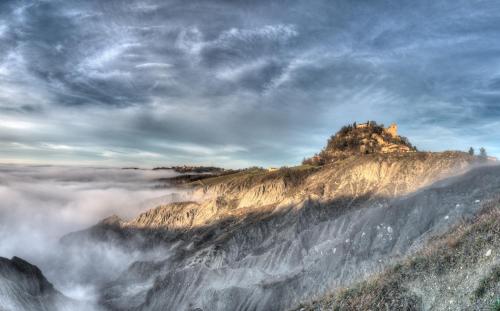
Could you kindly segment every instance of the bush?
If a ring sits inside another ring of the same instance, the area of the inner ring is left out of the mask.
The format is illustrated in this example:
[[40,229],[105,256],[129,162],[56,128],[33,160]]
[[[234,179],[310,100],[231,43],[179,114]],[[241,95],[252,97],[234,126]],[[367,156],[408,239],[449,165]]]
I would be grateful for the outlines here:
[[497,298],[495,302],[493,304],[491,308],[492,311],[500,311],[500,297],[498,298]]
[[497,267],[494,267],[491,273],[485,278],[481,280],[479,285],[474,292],[474,296],[477,298],[481,298],[489,289],[495,285],[495,284],[500,282],[500,266],[495,266]]

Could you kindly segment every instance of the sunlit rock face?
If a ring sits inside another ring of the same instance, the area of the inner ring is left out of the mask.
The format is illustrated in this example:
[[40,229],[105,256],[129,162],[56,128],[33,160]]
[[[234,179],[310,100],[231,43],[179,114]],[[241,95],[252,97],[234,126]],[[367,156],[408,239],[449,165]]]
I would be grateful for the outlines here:
[[[475,215],[483,203],[496,196],[500,187],[500,166],[477,166],[469,155],[457,152],[431,153],[412,152],[397,154],[376,154],[349,157],[323,166],[304,166],[273,171],[253,169],[207,179],[188,186],[189,200],[160,205],[128,220],[112,215],[89,229],[67,235],[61,241],[61,247],[76,255],[98,245],[117,253],[130,255],[130,260],[123,260],[121,267],[104,272],[91,266],[86,269],[86,278],[93,279],[96,292],[94,302],[104,310],[286,310],[368,277],[424,247],[430,237],[445,231],[462,219]],[[106,264],[96,259],[94,265]],[[71,270],[71,264],[61,266]]]
[[[304,173],[279,171],[273,172],[241,174],[212,182],[208,179],[203,186],[193,189],[200,201],[164,205],[146,212],[131,221],[114,221],[112,229],[104,230],[102,225],[74,235],[75,240],[92,232],[102,232],[93,238],[109,239],[109,231],[126,232],[132,236],[141,236],[140,247],[153,247],[159,245],[170,248],[167,256],[153,260],[136,262],[126,269],[120,277],[102,287],[100,302],[111,310],[192,310],[198,308],[205,310],[285,310],[335,289],[365,278],[421,248],[430,236],[444,231],[464,217],[474,216],[483,201],[495,195],[500,184],[500,167],[471,167],[472,158],[460,153],[410,153],[403,155],[375,155],[362,158],[349,158],[321,168],[313,168]],[[121,239],[112,239],[118,244]]]

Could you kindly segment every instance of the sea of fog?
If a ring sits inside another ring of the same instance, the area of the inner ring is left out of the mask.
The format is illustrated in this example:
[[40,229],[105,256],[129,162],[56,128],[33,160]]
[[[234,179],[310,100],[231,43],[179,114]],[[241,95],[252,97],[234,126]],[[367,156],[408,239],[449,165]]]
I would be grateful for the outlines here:
[[[109,245],[94,245],[88,249],[80,250],[75,254],[60,253],[59,239],[65,234],[84,229],[111,215],[117,215],[126,219],[131,218],[161,202],[165,203],[172,199],[172,193],[178,193],[178,189],[159,187],[158,179],[175,176],[176,172],[168,170],[139,170],[133,169],[45,166],[0,165],[0,257],[19,256],[40,267],[49,280],[66,295],[80,299],[89,299],[95,289],[91,281],[94,273],[111,278],[115,277],[133,261],[145,255],[126,253]],[[61,271],[63,259],[65,271]]]

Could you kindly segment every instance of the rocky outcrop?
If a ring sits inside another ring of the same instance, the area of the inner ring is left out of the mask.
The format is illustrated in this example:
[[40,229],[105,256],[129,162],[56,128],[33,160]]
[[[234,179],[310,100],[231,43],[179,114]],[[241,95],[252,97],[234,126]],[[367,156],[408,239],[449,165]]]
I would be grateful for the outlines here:
[[[213,182],[209,180],[201,186],[196,186],[190,196],[198,201],[187,201],[162,205],[147,211],[130,221],[124,221],[115,216],[103,220],[98,226],[102,227],[117,227],[131,229],[160,229],[172,232],[182,232],[238,220],[265,210],[279,214],[282,209],[286,210],[291,206],[297,206],[307,201],[314,201],[324,205],[342,198],[385,201],[413,192],[426,186],[437,180],[465,171],[470,166],[473,159],[468,154],[457,152],[445,152],[443,153],[414,153],[389,155],[375,154],[360,158],[355,156],[318,168],[289,168],[271,172],[260,170],[226,176],[223,180],[218,179]],[[290,174],[299,176],[292,178]]]
[[14,257],[10,259],[0,257],[0,310],[5,311],[27,311],[54,310],[58,311],[87,310],[97,310],[94,306],[74,301],[66,297],[56,290],[50,282],[45,278],[40,270],[35,266],[18,257]]
[[180,202],[161,206],[147,211],[141,214],[135,219],[129,222],[123,223],[122,226],[137,228],[159,229],[159,228],[172,231],[181,230],[203,225],[203,220],[211,218],[214,214],[213,209],[201,209],[199,205],[195,202]]
[[391,153],[400,153],[415,152],[416,148],[408,141],[408,139],[397,134],[397,125],[393,123],[390,127],[387,128],[373,121],[360,124],[354,124],[345,126],[328,140],[327,145],[322,151],[311,158],[304,160],[304,164],[310,164],[319,165],[332,162],[354,155],[360,156],[368,154],[380,153],[384,154]]
[[[322,201],[309,198],[302,201],[288,198],[265,207],[233,209],[234,218],[223,218],[230,221],[211,221],[207,225],[187,230],[170,250],[170,257],[160,260],[138,263],[103,290],[105,305],[127,311],[126,306],[135,306],[135,310],[191,310],[197,308],[204,310],[284,310],[334,289],[346,286],[380,271],[422,248],[430,237],[442,233],[465,217],[471,217],[482,207],[479,202],[495,196],[500,186],[500,167],[480,167],[456,176],[433,182],[430,176],[415,190],[410,176],[404,188],[395,171],[380,168],[362,173],[355,170],[351,171],[352,178],[359,186],[342,185],[340,180],[332,180],[330,188],[325,187],[324,193],[332,199]],[[311,175],[299,188],[315,185],[313,178],[324,181],[335,172],[320,171]],[[442,171],[416,165],[414,169],[436,174]],[[383,187],[379,188],[370,184],[370,178],[377,179]],[[397,180],[396,184],[382,182],[384,178]],[[356,196],[342,196],[339,189]],[[203,208],[214,203],[201,203],[198,208]],[[165,211],[164,207],[151,215],[156,215]],[[247,191],[257,191],[250,184]],[[397,168],[408,173],[408,168]],[[123,294],[132,291],[133,295]],[[373,189],[377,194],[370,194]]]

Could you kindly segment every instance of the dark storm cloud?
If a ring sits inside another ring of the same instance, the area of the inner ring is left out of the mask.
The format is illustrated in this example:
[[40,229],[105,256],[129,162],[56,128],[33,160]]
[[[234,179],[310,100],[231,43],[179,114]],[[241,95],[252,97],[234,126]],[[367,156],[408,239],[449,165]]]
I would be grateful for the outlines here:
[[132,163],[154,164],[186,162],[237,166],[293,163],[321,148],[328,136],[344,123],[372,119],[387,123],[397,120],[403,133],[424,149],[465,148],[469,145],[484,145],[493,153],[500,154],[494,130],[499,124],[499,53],[500,5],[493,1],[317,1],[311,2],[273,1],[1,1],[0,10],[0,155],[4,161]]

